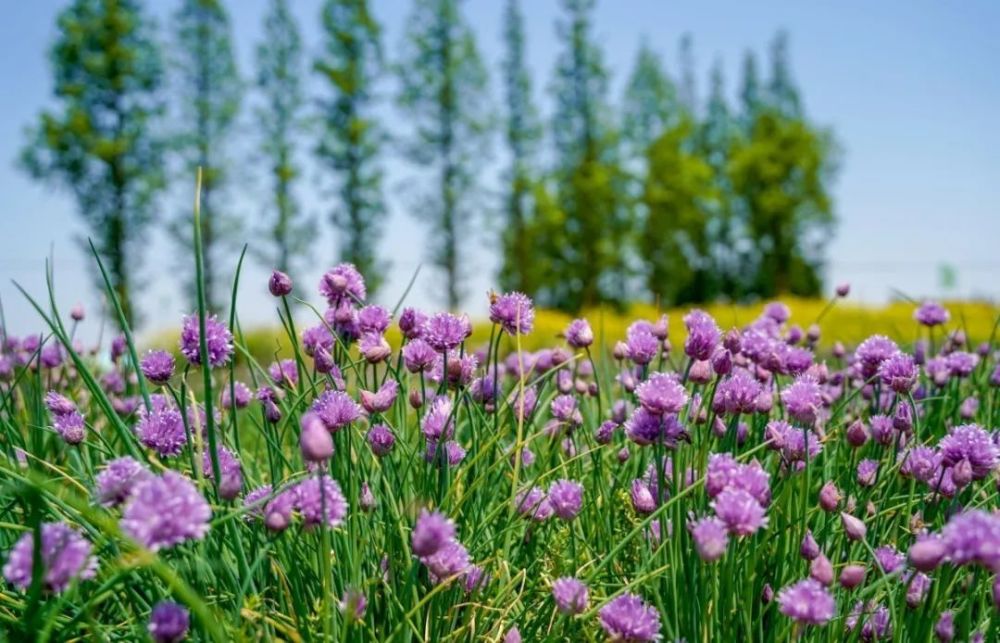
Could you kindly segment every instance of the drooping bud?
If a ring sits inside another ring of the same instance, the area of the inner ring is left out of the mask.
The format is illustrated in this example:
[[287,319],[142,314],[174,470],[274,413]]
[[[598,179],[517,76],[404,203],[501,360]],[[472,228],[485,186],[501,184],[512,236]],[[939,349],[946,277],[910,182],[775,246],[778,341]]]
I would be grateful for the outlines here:
[[842,511],[841,515],[842,525],[848,539],[857,541],[864,539],[867,533],[867,528],[864,522],[852,515]]
[[311,462],[325,462],[333,455],[334,449],[332,437],[320,417],[316,413],[308,412],[301,417],[300,446],[304,459]]
[[271,275],[268,282],[268,287],[271,294],[276,297],[281,297],[286,296],[292,292],[292,279],[286,274],[278,270],[274,270]]

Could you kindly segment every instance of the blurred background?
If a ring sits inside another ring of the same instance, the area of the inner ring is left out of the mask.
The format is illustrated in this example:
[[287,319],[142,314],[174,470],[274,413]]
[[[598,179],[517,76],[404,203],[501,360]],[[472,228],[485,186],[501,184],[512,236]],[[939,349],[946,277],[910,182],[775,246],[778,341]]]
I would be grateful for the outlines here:
[[523,289],[545,307],[567,312],[600,305],[753,302],[785,294],[809,298],[829,296],[838,283],[850,282],[854,299],[874,304],[926,296],[994,301],[1000,294],[1000,231],[999,76],[994,72],[1000,4],[988,1],[690,2],[647,0],[41,0],[8,4],[0,30],[5,100],[0,103],[0,182],[7,242],[0,256],[0,296],[7,326],[15,335],[39,328],[39,321],[11,280],[38,297],[45,293],[45,258],[53,258],[57,300],[64,312],[79,301],[95,317],[103,307],[89,236],[137,327],[150,334],[173,326],[192,309],[190,226],[196,167],[205,167],[202,202],[210,306],[226,311],[240,249],[248,243],[237,310],[244,326],[271,324],[276,317],[265,279],[275,266],[292,274],[300,296],[313,299],[320,274],[339,261],[353,261],[366,275],[372,300],[392,307],[408,289],[407,304],[485,314],[488,289]]

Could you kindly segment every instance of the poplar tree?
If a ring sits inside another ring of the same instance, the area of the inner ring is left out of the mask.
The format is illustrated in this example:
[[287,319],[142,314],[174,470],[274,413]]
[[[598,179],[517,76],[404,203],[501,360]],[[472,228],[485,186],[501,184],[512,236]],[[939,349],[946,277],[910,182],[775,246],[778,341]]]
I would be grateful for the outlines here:
[[[177,58],[175,66],[178,93],[179,133],[174,141],[182,162],[182,185],[193,185],[197,167],[202,169],[201,206],[204,280],[203,284],[207,305],[214,312],[224,310],[227,285],[222,271],[228,268],[232,253],[240,236],[241,222],[229,203],[234,164],[229,152],[240,109],[243,91],[233,51],[229,17],[220,0],[183,0],[175,18],[175,34]],[[190,203],[185,197],[184,204],[170,229],[178,247],[178,264],[188,275],[188,296],[195,302],[193,262],[190,258],[193,246]]]
[[[104,265],[127,322],[131,325],[139,315],[133,293],[143,256],[149,226],[157,214],[156,199],[165,185],[162,165],[164,142],[156,127],[164,109],[162,98],[163,67],[150,20],[138,0],[74,0],[57,18],[58,35],[49,52],[55,106],[42,112],[30,130],[21,158],[21,165],[33,178],[69,192]],[[97,272],[98,287],[103,290],[103,280]]]
[[302,77],[304,62],[300,30],[286,0],[271,0],[264,22],[264,36],[256,50],[257,88],[262,100],[255,110],[260,149],[265,160],[270,181],[271,198],[265,210],[264,221],[265,250],[259,254],[266,267],[274,267],[293,276],[306,259],[315,233],[314,223],[303,216],[300,204],[296,196],[296,187],[301,177],[301,167],[297,158],[297,150],[305,123]]
[[479,173],[489,152],[492,113],[489,105],[488,76],[477,49],[474,34],[461,13],[459,0],[416,0],[405,31],[398,72],[401,87],[397,102],[412,127],[405,152],[413,163],[434,172],[434,188],[422,194],[414,210],[430,224],[429,244],[431,261],[445,277],[445,302],[452,311],[459,307],[462,295],[461,285],[464,248],[470,238],[480,189]]
[[386,265],[377,257],[377,247],[385,217],[382,183],[383,174],[378,157],[383,136],[377,123],[374,85],[382,70],[381,29],[371,12],[367,0],[327,0],[322,10],[323,50],[313,67],[324,83],[324,95],[320,104],[323,131],[315,151],[320,162],[329,172],[337,188],[338,204],[331,212],[331,220],[339,239],[339,259],[355,264],[365,277],[369,292],[376,293],[383,281]]

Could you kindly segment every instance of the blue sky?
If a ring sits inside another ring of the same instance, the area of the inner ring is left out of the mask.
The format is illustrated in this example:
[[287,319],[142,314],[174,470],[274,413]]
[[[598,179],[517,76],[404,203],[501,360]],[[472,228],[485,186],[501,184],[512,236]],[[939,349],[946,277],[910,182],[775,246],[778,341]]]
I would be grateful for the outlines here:
[[[849,280],[857,298],[874,302],[888,300],[896,289],[914,297],[943,295],[938,276],[941,264],[954,266],[959,280],[951,295],[999,298],[1000,184],[1000,76],[994,69],[1000,58],[1000,3],[983,0],[952,2],[919,0],[827,1],[598,0],[596,32],[612,75],[613,99],[617,101],[642,37],[664,56],[668,69],[676,72],[676,47],[683,32],[692,33],[702,93],[710,63],[721,60],[734,93],[743,52],[750,47],[762,53],[778,28],[790,32],[793,70],[812,120],[833,127],[845,154],[834,192],[840,223],[830,247],[830,285]],[[11,332],[22,333],[37,327],[38,320],[10,283],[13,278],[35,294],[44,294],[44,258],[54,252],[58,301],[66,308],[78,301],[96,310],[96,301],[86,269],[89,260],[74,241],[81,233],[70,196],[33,182],[13,165],[27,125],[52,97],[46,54],[63,1],[8,2],[0,29],[0,75],[4,98],[0,103],[0,189],[8,238],[0,254],[0,294]],[[382,301],[393,304],[425,255],[422,227],[408,214],[403,189],[421,178],[386,149],[390,217],[380,250],[393,263]],[[152,232],[143,275],[148,280],[140,299],[150,329],[171,326],[186,310],[172,272],[172,249],[159,231]],[[521,0],[528,26],[528,56],[535,83],[535,97],[545,114],[552,106],[547,88],[559,46],[553,32],[560,5],[556,0]],[[322,179],[306,157],[307,175],[300,195],[308,211],[321,217],[323,230],[314,251],[314,268],[303,280],[311,296],[318,275],[335,260],[335,238],[325,218],[330,204]],[[467,0],[464,6],[490,68],[493,94],[499,100],[497,65],[502,54],[500,0]],[[467,309],[482,313],[495,262],[488,235],[468,240]],[[229,1],[242,73],[248,75],[267,0]],[[248,325],[273,320],[273,303],[265,294],[266,269],[254,265],[244,276],[238,312]],[[372,0],[373,10],[384,27],[386,52],[394,58],[410,4],[407,0]],[[257,170],[247,169],[232,205],[249,219],[259,216],[265,193]],[[310,56],[318,51],[319,0],[293,0]],[[433,273],[425,269],[409,301],[432,308],[437,302]],[[163,206],[163,217],[175,215],[190,200],[188,187],[179,185]],[[175,0],[147,1],[162,29],[177,4]],[[491,188],[503,158],[499,148],[484,178]],[[244,110],[241,139],[249,141],[254,129],[250,110]],[[379,87],[390,98],[392,83]]]

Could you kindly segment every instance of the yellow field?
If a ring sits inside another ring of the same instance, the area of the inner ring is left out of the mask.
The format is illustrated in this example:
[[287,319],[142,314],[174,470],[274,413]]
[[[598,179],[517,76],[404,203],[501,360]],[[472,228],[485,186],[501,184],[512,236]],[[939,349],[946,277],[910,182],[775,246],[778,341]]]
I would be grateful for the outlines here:
[[[836,340],[852,347],[874,333],[886,334],[902,344],[912,343],[920,332],[927,332],[913,321],[914,304],[902,302],[881,306],[865,306],[838,300],[818,322],[822,332],[820,345],[829,348]],[[682,318],[689,308],[671,309],[660,311],[650,305],[635,305],[625,314],[608,309],[594,309],[583,314],[591,323],[599,344],[610,345],[624,337],[627,325],[637,318],[656,319],[663,311],[669,315],[670,337],[675,346],[682,343],[685,335]],[[1000,307],[983,302],[951,301],[945,303],[952,316],[948,329],[963,328],[973,343],[989,339],[1000,314]],[[263,366],[279,357],[291,357],[290,346],[279,330],[272,328],[247,329],[244,339],[248,350]],[[535,330],[531,335],[522,338],[522,347],[528,351],[557,344],[559,335],[572,317],[563,313],[550,310],[539,310],[536,315]],[[714,316],[724,330],[745,325],[760,314],[764,304],[749,305],[713,304],[702,307]],[[829,302],[820,300],[784,298],[792,312],[791,322],[806,328],[820,317]],[[483,320],[477,322],[469,346],[476,347],[483,345],[489,340],[490,322]],[[176,350],[177,333],[163,333],[151,338],[147,345]],[[398,345],[398,334],[393,327],[389,333],[390,344]],[[509,349],[514,344],[507,339]]]

